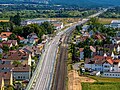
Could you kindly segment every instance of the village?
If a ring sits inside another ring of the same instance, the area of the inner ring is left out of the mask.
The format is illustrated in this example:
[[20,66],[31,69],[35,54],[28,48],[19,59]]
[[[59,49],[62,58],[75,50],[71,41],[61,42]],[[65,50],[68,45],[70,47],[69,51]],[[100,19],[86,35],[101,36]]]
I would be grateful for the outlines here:
[[[79,66],[81,67],[81,73],[83,73],[87,72],[87,74],[92,75],[104,77],[107,77],[120,78],[120,46],[119,27],[119,23],[120,21],[116,20],[113,20],[110,25],[106,25],[102,26],[96,23],[95,24],[95,20],[91,20],[90,24],[83,25],[82,27],[78,26],[77,28],[76,26],[77,36],[75,31],[75,35],[72,36],[75,38],[72,38],[75,51],[73,51],[74,55],[76,55],[77,56],[73,56],[73,60],[76,59],[74,62],[76,62],[76,60],[80,60],[80,62],[84,62],[83,65]],[[80,58],[76,58],[79,57],[80,55]]]

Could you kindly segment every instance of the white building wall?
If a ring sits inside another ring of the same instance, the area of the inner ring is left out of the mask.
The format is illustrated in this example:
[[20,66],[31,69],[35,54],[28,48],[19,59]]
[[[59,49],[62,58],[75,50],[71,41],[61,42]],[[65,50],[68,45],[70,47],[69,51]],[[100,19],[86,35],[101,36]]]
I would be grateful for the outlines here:
[[110,70],[112,66],[108,63],[104,63],[103,66],[103,71],[110,71]]
[[120,71],[119,73],[115,72],[114,73],[110,72],[104,72],[102,76],[105,77],[111,77],[116,78],[120,78]]

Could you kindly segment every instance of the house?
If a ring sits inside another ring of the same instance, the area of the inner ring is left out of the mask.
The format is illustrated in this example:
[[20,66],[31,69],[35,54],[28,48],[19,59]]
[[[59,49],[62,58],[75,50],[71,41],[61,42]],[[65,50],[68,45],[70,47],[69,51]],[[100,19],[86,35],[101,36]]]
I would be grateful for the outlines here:
[[80,60],[84,60],[84,48],[81,48],[79,49],[80,53]]
[[0,39],[1,41],[6,40],[4,41],[8,40],[8,37],[13,33],[11,32],[2,32],[0,35]]
[[5,62],[7,62],[12,64],[15,62],[13,61],[21,62],[21,64],[26,65],[30,65],[31,67],[31,54],[29,54],[26,52],[22,50],[11,50],[13,51],[9,51],[8,53],[3,53],[2,55],[2,59],[1,60]]
[[[94,46],[89,46],[89,48],[91,52],[90,55],[91,53],[91,57],[94,57],[96,54],[96,48],[92,47]],[[84,58],[84,48],[81,48],[79,49],[80,53],[80,60],[83,60]]]
[[110,27],[115,28],[120,28],[120,20],[112,20],[110,26]]
[[46,22],[50,22],[50,20],[45,19],[47,20],[43,19],[39,20],[37,19],[33,19],[31,20],[26,20],[21,22],[21,25],[24,26],[31,24],[36,24],[40,25],[45,22],[48,21]]
[[119,44],[120,42],[120,37],[114,37],[110,39],[112,42],[112,44]]
[[[112,57],[106,56],[108,57],[102,56],[96,56],[94,57],[89,59],[85,59],[85,67],[84,65],[85,69],[90,70],[97,71],[101,71],[108,70],[103,68],[103,64],[106,62],[108,62],[107,65],[109,63],[110,66],[111,62],[107,59],[112,59]],[[105,63],[105,65],[106,65],[106,64]]]
[[0,54],[2,54],[3,53],[3,49],[1,47],[0,49]]
[[101,41],[106,39],[107,38],[103,35],[99,33],[96,33],[94,36],[95,41],[96,40],[100,40]]
[[88,59],[85,60],[85,67],[84,65],[85,69],[93,71],[98,71],[103,72],[102,76],[105,77],[119,77],[120,79],[120,59],[116,60],[118,59],[112,59],[112,57],[108,56],[106,54],[103,56],[95,56],[94,58]]
[[89,37],[90,37],[89,33],[88,32],[84,32],[82,35],[84,38],[84,36]]
[[99,76],[100,75],[100,71],[93,71],[89,74],[92,75]]
[[36,55],[40,55],[42,51],[41,48],[40,48],[37,46],[25,46],[21,49],[23,50],[29,54],[30,54],[34,57]]
[[17,65],[5,64],[1,64],[0,67],[0,72],[8,72],[12,71],[13,76],[12,74],[13,78],[13,79],[18,80],[29,80],[30,79],[31,71],[31,67],[28,65]]
[[4,90],[4,80],[2,76],[0,79],[0,90]]
[[3,41],[2,44],[12,44],[13,46],[17,46],[18,45],[17,40],[10,40],[6,41]]
[[16,66],[12,68],[13,74],[13,78],[16,80],[30,80],[31,71],[31,67],[28,65],[25,65],[21,66]]
[[[1,81],[0,82],[1,82],[1,86],[4,87],[4,86],[13,85],[13,81],[12,72],[0,72],[0,80],[3,80]],[[3,90],[4,90],[4,89],[3,88]]]
[[23,43],[25,39],[24,37],[18,36],[17,37],[20,41],[20,43]]
[[82,28],[83,31],[87,31],[88,30],[90,26],[88,25],[84,25]]
[[94,35],[94,31],[92,30],[90,31],[89,32],[90,37]]
[[91,57],[95,56],[96,54],[96,48],[95,48],[92,46],[90,46],[91,53]]
[[36,33],[32,33],[28,35],[27,38],[29,40],[35,40],[35,42],[38,42],[39,39]]
[[62,29],[64,27],[62,22],[56,21],[51,21],[51,22],[55,28],[57,30]]

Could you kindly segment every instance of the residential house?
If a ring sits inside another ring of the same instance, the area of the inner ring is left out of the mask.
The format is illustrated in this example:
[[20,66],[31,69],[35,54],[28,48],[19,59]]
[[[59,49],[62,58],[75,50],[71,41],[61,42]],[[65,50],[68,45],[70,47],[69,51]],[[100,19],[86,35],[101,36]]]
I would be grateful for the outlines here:
[[18,80],[29,80],[30,79],[31,71],[31,67],[28,65],[17,65],[5,64],[1,64],[0,67],[0,72],[8,72],[12,71],[13,76],[12,74],[13,78],[13,79]]
[[78,49],[80,50],[80,60],[84,60],[84,48],[83,48]]
[[31,54],[29,54],[26,52],[22,50],[17,51],[19,50],[11,50],[13,51],[9,51],[8,53],[3,53],[2,55],[2,59],[1,60],[5,62],[7,62],[13,64],[15,60],[16,61],[20,62],[24,65],[30,65],[31,67]]
[[23,50],[29,54],[30,54],[34,57],[36,55],[40,55],[42,51],[41,48],[40,48],[37,46],[25,46],[21,49]]
[[23,43],[25,39],[24,37],[18,36],[17,37],[20,41],[20,43]]
[[[89,47],[91,52],[90,55],[91,53],[91,57],[94,57],[96,54],[96,48],[95,48],[92,46]],[[80,53],[80,60],[83,60],[84,58],[84,48],[81,48],[79,49]]]
[[57,30],[62,29],[64,27],[62,22],[56,21],[51,21],[51,22],[55,28]]
[[106,39],[106,37],[100,33],[95,33],[97,34],[93,35],[95,40],[100,40],[101,41]]
[[31,72],[31,67],[28,65],[22,65],[24,66],[19,66],[12,68],[13,74],[13,78],[17,80],[30,80]]
[[3,52],[3,50],[0,46],[0,54],[4,53]]
[[[12,76],[12,72],[0,72],[0,77],[1,79],[0,80],[2,80],[2,84],[4,84],[2,86],[4,85],[4,86],[13,85],[13,76]],[[1,82],[1,81],[0,82]]]
[[5,40],[6,42],[8,39],[8,37],[13,33],[11,32],[2,32],[0,35],[0,40],[3,41]]
[[84,25],[82,28],[83,31],[87,31],[88,30],[90,26],[88,25]]
[[89,59],[85,59],[85,67],[84,65],[85,69],[96,71],[104,71],[103,65],[106,61],[107,62],[109,63],[110,62],[106,60],[111,59],[113,58],[108,56],[107,57],[103,56],[96,56],[94,57]]
[[29,40],[35,40],[35,42],[38,42],[39,39],[36,33],[32,33],[28,35],[27,38]]
[[120,37],[114,37],[110,39],[112,42],[112,44],[119,44],[120,42]]
[[120,28],[120,20],[112,20],[110,26],[110,27],[115,28]]
[[106,55],[106,54],[103,56],[95,56],[94,58],[88,59],[85,60],[85,66],[84,64],[85,69],[93,71],[98,71],[103,72],[102,76],[105,77],[119,77],[120,79],[120,59],[116,60],[118,59],[112,59],[112,57]]
[[4,90],[4,80],[2,76],[0,79],[0,90]]

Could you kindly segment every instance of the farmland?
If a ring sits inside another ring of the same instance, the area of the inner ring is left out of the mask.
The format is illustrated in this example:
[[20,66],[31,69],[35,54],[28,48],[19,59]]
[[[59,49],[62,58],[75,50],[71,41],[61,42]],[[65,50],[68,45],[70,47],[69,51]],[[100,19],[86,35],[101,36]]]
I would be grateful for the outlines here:
[[110,24],[112,20],[120,20],[120,18],[99,18],[98,22],[102,24]]
[[118,78],[105,78],[101,77],[89,76],[91,78],[96,80],[98,82],[90,83],[82,83],[82,90],[103,90],[101,89],[106,90],[119,90],[120,88],[120,79]]

